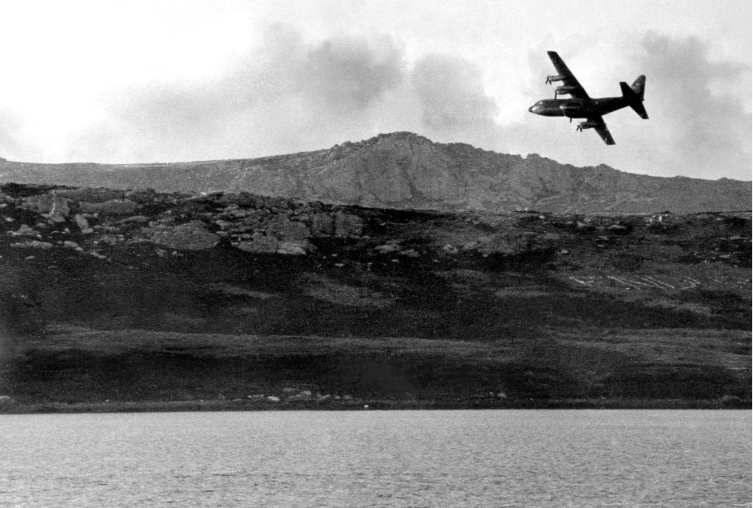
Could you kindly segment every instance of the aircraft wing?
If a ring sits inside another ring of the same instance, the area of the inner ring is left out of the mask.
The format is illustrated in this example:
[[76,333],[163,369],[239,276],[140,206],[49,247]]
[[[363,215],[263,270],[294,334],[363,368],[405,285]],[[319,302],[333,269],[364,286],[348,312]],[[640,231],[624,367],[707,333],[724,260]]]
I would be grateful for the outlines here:
[[572,97],[580,99],[589,99],[588,94],[569,69],[556,51],[548,51],[547,53],[551,60],[557,72],[558,76],[562,78],[563,86],[572,87],[572,91],[568,92]]
[[597,117],[591,118],[588,120],[598,122],[594,129],[600,136],[607,145],[615,145],[615,142],[611,134],[608,129],[606,124],[601,116]]

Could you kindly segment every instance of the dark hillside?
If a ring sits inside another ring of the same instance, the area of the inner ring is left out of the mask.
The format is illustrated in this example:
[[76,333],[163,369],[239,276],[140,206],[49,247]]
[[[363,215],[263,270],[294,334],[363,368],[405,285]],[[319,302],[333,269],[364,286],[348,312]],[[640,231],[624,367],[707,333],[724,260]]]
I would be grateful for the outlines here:
[[330,205],[239,193],[197,195],[82,188],[5,185],[0,196],[0,278],[1,394],[9,397],[0,410],[65,409],[65,404],[129,403],[195,406],[200,401],[227,401],[235,407],[347,407],[369,401],[391,407],[503,407],[567,405],[665,407],[705,407],[737,404],[750,396],[750,213],[611,215],[407,211]]

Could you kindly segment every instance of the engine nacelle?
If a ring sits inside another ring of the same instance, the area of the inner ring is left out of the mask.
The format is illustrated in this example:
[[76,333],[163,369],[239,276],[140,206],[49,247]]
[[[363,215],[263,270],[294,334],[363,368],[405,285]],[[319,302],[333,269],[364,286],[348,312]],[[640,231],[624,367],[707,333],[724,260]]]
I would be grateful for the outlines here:
[[586,121],[578,124],[578,125],[575,130],[582,131],[585,129],[588,129],[597,127],[601,125],[599,122],[593,121]]
[[546,84],[550,84],[554,82],[562,81],[567,78],[565,77],[567,76],[556,75],[552,75],[554,76],[547,76],[546,80]]
[[561,86],[558,86],[555,90],[555,97],[559,95],[566,94],[570,94],[578,89],[576,86],[570,86],[565,85]]

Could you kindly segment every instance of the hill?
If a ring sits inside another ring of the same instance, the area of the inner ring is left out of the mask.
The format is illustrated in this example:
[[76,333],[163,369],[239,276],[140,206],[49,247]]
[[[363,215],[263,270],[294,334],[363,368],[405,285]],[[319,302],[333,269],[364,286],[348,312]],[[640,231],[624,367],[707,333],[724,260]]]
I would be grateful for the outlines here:
[[[412,407],[749,407],[751,376],[751,213],[654,214],[512,213],[413,211],[338,205],[235,192],[192,194],[97,188],[6,184],[0,191],[0,412],[102,410],[321,408]],[[477,157],[495,159],[498,155],[449,146],[441,150],[469,150]]]
[[110,165],[94,164],[41,164],[0,161],[0,182],[101,187],[118,189],[151,188],[161,192],[245,192],[291,199],[379,208],[499,212],[530,209],[559,213],[652,213],[666,211],[677,213],[751,210],[751,183],[724,179],[712,181],[681,177],[663,178],[621,172],[604,165],[579,168],[534,155],[524,157],[481,150],[465,144],[440,144],[411,133],[400,132],[382,135],[357,143],[348,142],[325,150],[255,159],[159,164]]

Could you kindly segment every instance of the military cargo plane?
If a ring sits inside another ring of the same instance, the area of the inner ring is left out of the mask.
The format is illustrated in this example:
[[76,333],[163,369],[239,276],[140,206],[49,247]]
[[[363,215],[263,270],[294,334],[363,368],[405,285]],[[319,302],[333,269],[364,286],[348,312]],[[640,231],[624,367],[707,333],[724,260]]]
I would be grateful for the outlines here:
[[[575,130],[580,131],[593,128],[601,137],[607,145],[614,145],[615,143],[601,116],[629,106],[643,119],[649,119],[643,103],[646,76],[642,75],[637,78],[632,85],[628,86],[626,82],[620,82],[623,97],[613,97],[592,99],[578,81],[558,54],[553,51],[547,51],[558,75],[547,76],[546,84],[562,81],[562,85],[555,88],[555,98],[539,101],[529,108],[530,112],[544,116],[564,116],[570,118],[571,123],[573,118],[582,118],[586,120],[578,124]],[[562,99],[557,97],[564,94],[570,95],[570,98]]]

